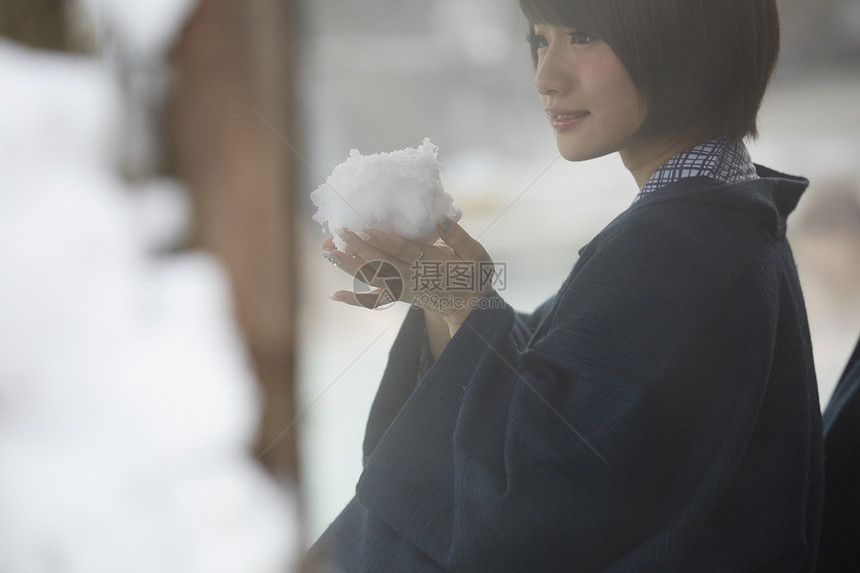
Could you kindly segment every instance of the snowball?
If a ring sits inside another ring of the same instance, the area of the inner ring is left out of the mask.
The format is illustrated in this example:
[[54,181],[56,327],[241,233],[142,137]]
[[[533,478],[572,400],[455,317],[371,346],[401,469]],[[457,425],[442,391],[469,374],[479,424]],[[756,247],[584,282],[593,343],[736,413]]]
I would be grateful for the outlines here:
[[326,181],[311,194],[311,200],[318,209],[313,218],[324,226],[324,232],[334,235],[335,246],[342,250],[346,246],[338,236],[338,232],[345,229],[356,231],[375,229],[392,233],[430,245],[439,237],[435,227],[447,217],[457,222],[462,215],[462,210],[453,204],[453,198],[444,191],[440,178],[441,168],[437,160],[437,147],[426,137],[420,147],[365,156],[353,149],[345,162],[336,167]]

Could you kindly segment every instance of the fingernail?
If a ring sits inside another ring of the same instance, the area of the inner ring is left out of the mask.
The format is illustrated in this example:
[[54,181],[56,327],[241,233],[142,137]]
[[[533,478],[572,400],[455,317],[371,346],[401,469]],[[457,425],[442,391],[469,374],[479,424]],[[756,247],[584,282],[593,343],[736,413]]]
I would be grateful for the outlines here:
[[340,299],[333,295],[328,296],[329,299],[338,302],[342,302],[344,301]]
[[328,252],[324,252],[322,255],[324,259],[333,265],[340,267],[341,263],[340,259],[336,256]]
[[449,230],[453,222],[451,218],[446,216],[442,223],[440,225],[441,228],[446,231]]

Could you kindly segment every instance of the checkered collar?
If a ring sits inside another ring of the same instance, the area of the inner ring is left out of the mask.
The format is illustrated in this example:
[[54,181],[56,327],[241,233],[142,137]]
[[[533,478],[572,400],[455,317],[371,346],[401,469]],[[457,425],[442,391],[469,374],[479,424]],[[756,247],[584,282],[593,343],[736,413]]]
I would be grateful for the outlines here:
[[724,138],[718,138],[677,154],[668,160],[652,174],[643,186],[636,198],[636,202],[646,195],[680,179],[701,176],[709,177],[727,183],[736,183],[758,179],[755,167],[742,140],[732,144],[726,144]]

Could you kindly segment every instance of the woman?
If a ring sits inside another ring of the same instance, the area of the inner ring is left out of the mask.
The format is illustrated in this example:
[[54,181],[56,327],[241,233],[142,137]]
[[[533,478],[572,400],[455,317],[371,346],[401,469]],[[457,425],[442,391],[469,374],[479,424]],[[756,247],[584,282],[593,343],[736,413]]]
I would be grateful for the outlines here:
[[[487,284],[433,309],[411,308],[396,341],[366,428],[364,469],[354,498],[311,551],[347,571],[812,571],[817,550],[822,492],[821,425],[805,307],[785,231],[787,219],[808,182],[751,163],[742,139],[756,134],[756,116],[778,53],[779,33],[775,0],[521,0],[536,67],[535,84],[564,158],[576,162],[618,151],[640,188],[635,201],[588,244],[559,292],[530,315],[515,312]],[[325,244],[326,256],[354,274],[365,261],[386,261],[407,277],[416,261],[488,262],[486,251],[458,225],[449,222],[438,229],[444,243],[430,248],[377,231],[366,241],[348,233],[346,253]],[[368,303],[352,293],[338,292],[334,298],[352,304]],[[426,302],[422,292],[407,288],[400,300]]]

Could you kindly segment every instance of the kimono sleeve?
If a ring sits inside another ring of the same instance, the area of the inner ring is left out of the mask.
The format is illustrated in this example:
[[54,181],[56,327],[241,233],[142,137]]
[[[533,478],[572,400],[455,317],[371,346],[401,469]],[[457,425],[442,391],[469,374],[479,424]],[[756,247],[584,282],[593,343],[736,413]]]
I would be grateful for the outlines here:
[[[422,373],[420,369],[420,359],[427,351],[426,329],[423,310],[413,306],[408,311],[390,352],[388,362],[368,418],[363,449],[364,461],[366,461],[397,414],[413,392]],[[516,312],[510,334],[515,337],[521,346],[527,342],[551,309],[555,299],[553,297],[537,307],[533,313]]]

